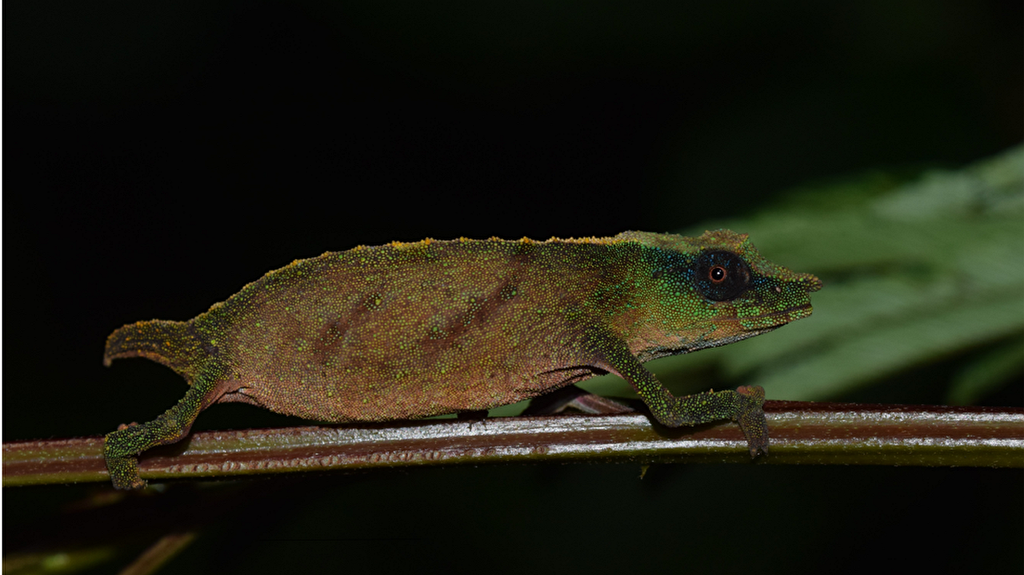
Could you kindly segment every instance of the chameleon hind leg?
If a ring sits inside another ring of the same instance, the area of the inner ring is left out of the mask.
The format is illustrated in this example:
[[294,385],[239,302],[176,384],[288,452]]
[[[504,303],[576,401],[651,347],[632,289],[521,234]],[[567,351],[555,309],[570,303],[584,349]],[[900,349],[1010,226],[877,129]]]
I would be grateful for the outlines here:
[[104,441],[104,457],[113,484],[116,489],[136,489],[145,487],[146,483],[139,474],[138,455],[155,446],[174,443],[184,438],[188,433],[198,414],[208,406],[216,401],[225,391],[218,380],[222,370],[207,364],[194,379],[191,386],[183,398],[174,406],[153,420],[142,424],[124,426],[106,435]]
[[529,406],[522,412],[522,416],[550,415],[563,412],[569,409],[574,409],[583,413],[592,414],[621,414],[635,412],[633,408],[618,401],[591,393],[575,385],[570,385],[531,399]]
[[732,420],[738,423],[746,438],[751,456],[768,452],[769,436],[766,418],[762,408],[765,396],[763,388],[759,386],[741,386],[737,390],[711,391],[676,398],[622,344],[616,344],[614,353],[604,354],[608,370],[626,379],[637,392],[659,422],[668,427],[692,426],[722,420]]

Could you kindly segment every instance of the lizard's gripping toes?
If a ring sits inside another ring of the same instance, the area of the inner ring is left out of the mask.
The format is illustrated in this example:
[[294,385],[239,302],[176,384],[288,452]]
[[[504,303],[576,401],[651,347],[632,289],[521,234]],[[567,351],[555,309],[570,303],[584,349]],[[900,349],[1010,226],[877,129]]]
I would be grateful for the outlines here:
[[769,443],[768,427],[763,408],[765,397],[764,389],[759,386],[741,386],[735,390],[739,397],[740,404],[736,414],[733,419],[737,421],[747,440],[752,458],[757,456],[759,452],[767,455]]

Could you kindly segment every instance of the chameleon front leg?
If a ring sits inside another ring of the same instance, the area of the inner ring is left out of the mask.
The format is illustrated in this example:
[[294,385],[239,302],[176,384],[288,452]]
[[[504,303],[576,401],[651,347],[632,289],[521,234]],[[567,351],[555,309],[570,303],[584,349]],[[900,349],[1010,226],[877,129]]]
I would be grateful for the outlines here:
[[612,347],[614,351],[610,353],[603,353],[605,365],[599,366],[621,376],[632,386],[660,423],[668,427],[693,426],[710,422],[729,419],[737,421],[747,440],[751,456],[755,458],[758,452],[767,453],[769,440],[767,421],[762,408],[765,396],[763,388],[759,386],[741,386],[737,390],[711,391],[676,398],[640,362],[622,343],[617,342],[604,347]]
[[224,391],[218,380],[222,371],[213,366],[205,366],[195,378],[189,390],[177,404],[153,420],[145,423],[122,426],[117,430],[106,435],[104,442],[104,455],[109,473],[115,489],[138,489],[146,486],[146,481],[140,477],[138,465],[138,455],[152,447],[178,442],[186,436],[199,413],[223,395]]

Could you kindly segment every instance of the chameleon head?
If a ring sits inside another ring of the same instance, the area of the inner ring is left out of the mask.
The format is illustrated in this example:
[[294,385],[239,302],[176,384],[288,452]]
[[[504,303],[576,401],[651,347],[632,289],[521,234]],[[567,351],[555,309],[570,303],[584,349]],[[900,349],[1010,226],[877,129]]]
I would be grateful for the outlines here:
[[655,248],[650,275],[654,282],[653,301],[648,302],[650,313],[661,321],[648,322],[658,326],[657,333],[647,332],[644,337],[656,355],[718,346],[761,334],[811,314],[810,293],[821,289],[821,281],[813,275],[795,273],[762,257],[745,235],[726,230],[718,230],[696,237],[628,232],[619,236]]
[[809,294],[822,288],[821,281],[813,275],[797,273],[767,260],[759,254],[746,235],[724,230],[716,230],[691,239],[690,243],[700,248],[690,270],[696,291],[709,300],[709,305],[725,313],[721,317],[734,318],[739,328],[745,331],[758,331],[783,325],[791,321],[809,316],[812,311]]

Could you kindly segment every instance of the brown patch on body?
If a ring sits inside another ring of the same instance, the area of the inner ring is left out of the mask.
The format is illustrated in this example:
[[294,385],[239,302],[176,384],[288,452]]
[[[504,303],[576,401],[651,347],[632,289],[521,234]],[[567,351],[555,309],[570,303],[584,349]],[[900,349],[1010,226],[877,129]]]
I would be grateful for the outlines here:
[[340,355],[345,343],[346,337],[353,324],[354,319],[351,314],[344,314],[336,319],[327,323],[324,327],[320,329],[312,345],[313,359],[316,365],[327,367],[332,366],[332,360]]
[[432,320],[433,325],[427,334],[427,338],[419,342],[426,357],[433,357],[444,351],[455,347],[456,343],[474,331],[482,331],[490,318],[499,313],[502,308],[506,307],[509,300],[498,297],[499,290],[495,293],[485,296],[473,296],[469,302],[466,309],[447,316],[435,316]]

